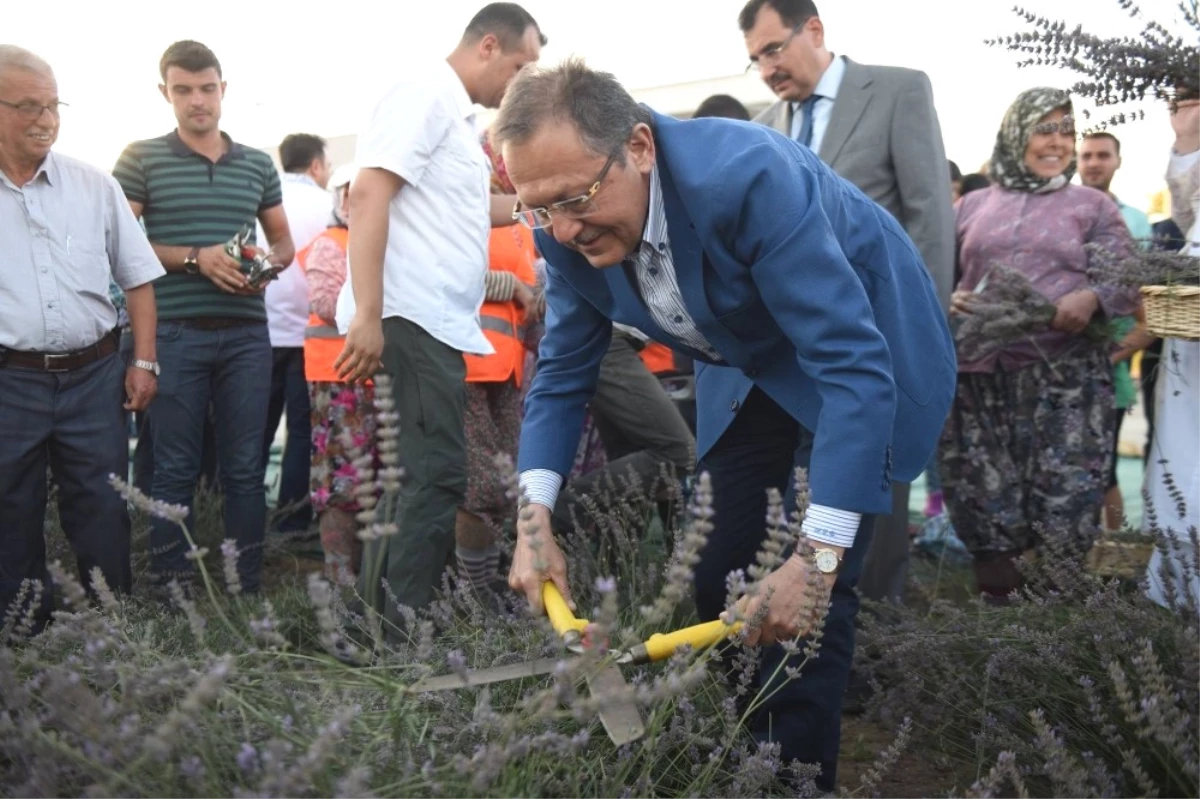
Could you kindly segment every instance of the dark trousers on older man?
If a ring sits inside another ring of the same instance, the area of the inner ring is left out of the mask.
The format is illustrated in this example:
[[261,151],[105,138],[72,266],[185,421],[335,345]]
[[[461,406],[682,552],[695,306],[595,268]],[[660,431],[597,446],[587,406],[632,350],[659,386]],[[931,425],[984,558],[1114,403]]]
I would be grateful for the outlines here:
[[128,458],[127,429],[123,410],[125,362],[116,352],[87,365],[67,372],[51,372],[0,365],[0,614],[21,594],[23,580],[42,581],[41,603],[35,610],[35,631],[46,624],[53,609],[52,590],[46,564],[45,517],[48,495],[48,466],[58,487],[58,506],[61,526],[75,554],[83,585],[90,587],[92,570],[98,568],[111,589],[127,592],[131,586],[130,545],[130,521],[125,500],[109,484],[110,474],[126,477]]
[[[696,604],[701,620],[714,620],[725,607],[727,574],[751,565],[766,535],[767,489],[773,487],[783,493],[788,511],[795,507],[793,474],[796,467],[809,467],[813,435],[759,389],[754,388],[732,424],[700,463],[697,471],[710,473],[714,497],[715,527],[695,569]],[[783,763],[795,760],[822,768],[816,784],[822,791],[834,791],[839,747],[842,701],[851,665],[855,638],[854,620],[860,604],[855,589],[870,542],[875,516],[863,515],[853,547],[846,552],[831,597],[831,604],[820,641],[819,657],[804,663],[798,679],[787,680],[782,666],[801,667],[803,655],[792,656],[791,663],[780,645],[769,646],[760,653],[757,688],[766,699],[750,723],[756,739],[780,744]]]
[[[398,534],[366,543],[359,592],[373,608],[383,608],[390,636],[407,628],[396,603],[417,611],[432,602],[454,547],[457,510],[465,503],[467,476],[464,419],[466,397],[464,360],[461,352],[435,338],[414,322],[396,316],[383,319],[384,349],[382,356],[383,370],[392,377],[393,395],[401,423],[397,447],[405,477],[399,494]],[[382,585],[366,585],[367,565],[383,558],[382,576],[395,600],[385,599]]]

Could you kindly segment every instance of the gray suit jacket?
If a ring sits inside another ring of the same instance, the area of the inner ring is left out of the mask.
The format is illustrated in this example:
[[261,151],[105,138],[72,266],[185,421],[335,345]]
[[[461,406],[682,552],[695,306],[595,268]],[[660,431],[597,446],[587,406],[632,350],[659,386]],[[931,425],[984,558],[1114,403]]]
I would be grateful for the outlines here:
[[[859,64],[847,58],[845,74],[818,154],[822,161],[891,213],[902,224],[923,257],[944,308],[948,309],[954,276],[955,246],[954,215],[950,200],[950,175],[929,79],[925,73],[909,69]],[[790,102],[777,101],[757,116],[754,120],[791,136],[792,112]]]

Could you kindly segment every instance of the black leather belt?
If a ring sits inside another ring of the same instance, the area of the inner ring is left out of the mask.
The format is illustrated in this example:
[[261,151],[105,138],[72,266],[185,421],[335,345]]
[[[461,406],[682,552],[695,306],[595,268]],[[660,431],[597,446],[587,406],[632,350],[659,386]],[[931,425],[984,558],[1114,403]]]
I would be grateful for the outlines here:
[[265,324],[262,320],[233,317],[198,317],[187,319],[177,320],[185,327],[201,330],[221,330],[247,326]]
[[49,372],[67,372],[80,369],[116,352],[119,347],[119,333],[113,330],[91,346],[64,353],[55,353],[9,350],[0,351],[0,365]]

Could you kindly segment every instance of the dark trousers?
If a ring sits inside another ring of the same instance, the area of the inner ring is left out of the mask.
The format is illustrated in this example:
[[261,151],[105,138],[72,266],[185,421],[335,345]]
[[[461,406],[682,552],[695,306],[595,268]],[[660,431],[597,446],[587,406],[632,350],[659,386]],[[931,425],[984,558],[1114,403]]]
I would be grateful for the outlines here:
[[[405,475],[399,498],[398,534],[371,542],[364,547],[364,565],[381,556],[384,560],[383,575],[398,602],[412,609],[422,609],[432,601],[455,542],[456,513],[465,501],[467,478],[464,424],[465,400],[465,364],[461,352],[438,340],[415,323],[397,316],[383,319],[384,349],[382,357],[383,370],[392,377],[395,405],[401,421],[397,448]],[[381,586],[360,584],[359,592],[372,607],[385,607],[385,619],[399,630],[405,629],[403,618],[391,601],[385,603]]]
[[[727,573],[750,566],[766,534],[766,490],[772,486],[785,493],[786,509],[794,508],[793,472],[796,466],[809,466],[813,435],[757,388],[753,390],[735,420],[697,468],[710,474],[714,494],[715,528],[695,570],[696,606],[702,620],[715,619],[725,606]],[[854,619],[860,605],[855,589],[874,526],[874,516],[864,514],[853,547],[846,552],[834,589],[821,640],[819,657],[804,665],[800,679],[784,683],[765,703],[750,722],[756,738],[780,743],[783,763],[793,760],[820,765],[822,772],[816,785],[827,792],[834,789],[839,745],[842,701],[852,660],[855,638]],[[779,684],[762,685],[774,673],[782,680],[783,649],[777,645],[763,649],[757,678],[765,696]],[[792,665],[799,666],[801,654]]]
[[873,601],[882,602],[902,603],[908,572],[911,545],[908,533],[910,485],[906,483],[892,483],[893,508],[890,515],[877,517],[871,547],[865,557],[863,571],[858,588],[862,596]]
[[590,408],[609,457],[608,466],[574,480],[562,494],[554,512],[555,529],[569,529],[573,510],[576,517],[586,512],[578,500],[582,495],[598,500],[609,482],[621,487],[632,474],[646,491],[652,490],[665,469],[681,476],[689,472],[695,459],[695,442],[687,424],[659,381],[643,363],[629,336],[615,331],[609,349],[602,360],[599,378]]
[[79,574],[85,586],[90,586],[91,571],[98,566],[109,587],[121,592],[131,588],[130,521],[125,501],[108,483],[110,473],[125,477],[128,464],[128,440],[123,409],[125,364],[117,353],[77,370],[60,374],[0,366],[0,615],[18,595],[22,580],[42,580],[44,589],[37,615],[40,627],[48,620],[53,609],[52,588],[47,571],[44,522],[47,502],[47,466],[52,472],[58,488],[58,505],[62,528],[76,555]]
[[[271,351],[266,323],[255,323],[218,330],[197,329],[180,322],[159,322],[156,344],[161,368],[158,393],[150,409],[154,451],[153,498],[191,508],[202,463],[205,420],[211,404],[214,412],[217,457],[224,504],[224,538],[234,540],[239,550],[238,572],[243,590],[251,592],[260,588],[265,522],[264,466],[261,457],[270,382]],[[193,570],[183,533],[173,522],[155,518],[151,530],[152,569],[160,579],[192,576]],[[188,513],[188,530],[195,532],[195,513]]]
[[275,347],[273,351],[273,362],[266,429],[263,445],[263,466],[269,463],[270,449],[285,409],[287,434],[282,459],[277,506],[280,510],[295,505],[294,510],[283,515],[278,521],[278,529],[282,532],[306,531],[312,518],[311,507],[307,501],[310,488],[311,444],[311,408],[304,366],[304,351],[302,347]]

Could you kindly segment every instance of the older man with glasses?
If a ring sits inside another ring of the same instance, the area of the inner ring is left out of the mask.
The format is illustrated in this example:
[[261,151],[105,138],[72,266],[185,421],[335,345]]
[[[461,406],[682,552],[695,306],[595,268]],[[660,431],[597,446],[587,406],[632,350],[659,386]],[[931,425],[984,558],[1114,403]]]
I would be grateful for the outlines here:
[[[513,84],[493,128],[521,204],[515,214],[540,229],[536,239],[547,261],[546,331],[528,400],[519,451],[520,482],[529,505],[520,518],[509,584],[540,610],[542,585],[550,579],[569,597],[565,558],[550,531],[550,519],[615,323],[630,325],[696,360],[699,470],[711,474],[715,527],[695,568],[696,608],[704,619],[715,619],[725,608],[727,574],[751,565],[766,535],[768,489],[791,493],[794,467],[810,467],[812,502],[802,524],[812,552],[799,549],[765,579],[759,596],[741,609],[752,620],[765,597],[769,606],[746,640],[764,647],[759,671],[762,702],[751,717],[755,737],[782,744],[781,760],[820,764],[819,789],[834,790],[842,698],[852,657],[858,600],[854,591],[876,514],[890,510],[892,479],[912,479],[933,452],[954,389],[955,363],[952,341],[932,282],[911,242],[893,217],[832,171],[807,149],[767,128],[718,119],[679,121],[638,106],[614,78],[571,60],[550,71],[525,71]],[[777,644],[809,633],[827,599],[820,657],[806,663]],[[717,365],[747,378],[734,394],[707,378]],[[788,680],[784,666],[803,667],[800,680]]]
[[[48,494],[47,467],[58,485],[58,506],[63,529],[75,552],[82,580],[90,588],[95,569],[113,590],[130,590],[130,520],[124,499],[108,484],[110,475],[128,476],[128,452],[124,410],[144,411],[157,391],[156,303],[150,282],[164,273],[115,180],[102,171],[51,151],[59,132],[61,103],[52,68],[36,55],[14,45],[0,45],[0,262],[0,458],[0,615],[16,602],[31,610],[37,629],[48,621],[54,605],[45,560],[44,521]],[[118,313],[108,291],[110,277],[125,292],[134,345],[129,367],[119,355]],[[42,581],[40,590],[24,582]]]

